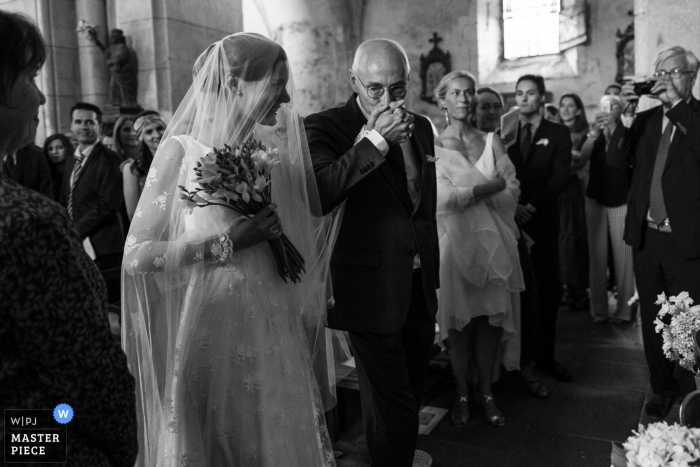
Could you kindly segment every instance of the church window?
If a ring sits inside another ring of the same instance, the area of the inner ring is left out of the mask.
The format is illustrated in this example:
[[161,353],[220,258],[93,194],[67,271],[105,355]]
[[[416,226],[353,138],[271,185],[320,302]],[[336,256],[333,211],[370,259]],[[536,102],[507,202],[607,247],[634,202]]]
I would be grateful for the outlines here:
[[560,52],[560,22],[561,0],[503,0],[503,30],[504,58],[509,60],[542,55],[556,54]]

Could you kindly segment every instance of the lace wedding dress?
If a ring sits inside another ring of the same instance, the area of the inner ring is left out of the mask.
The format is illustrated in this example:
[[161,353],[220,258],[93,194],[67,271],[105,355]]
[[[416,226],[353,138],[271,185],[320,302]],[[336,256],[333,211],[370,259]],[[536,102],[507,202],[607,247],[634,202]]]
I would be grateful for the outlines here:
[[[140,437],[139,465],[190,467],[244,466],[249,467],[327,467],[336,465],[323,414],[331,407],[334,382],[324,326],[330,220],[313,214],[320,211],[301,121],[291,103],[280,109],[273,123],[268,114],[275,101],[266,104],[275,65],[285,56],[280,46],[261,36],[241,33],[229,36],[208,49],[195,67],[195,83],[173,118],[153,161],[127,240],[123,265],[123,345],[136,380]],[[180,186],[194,189],[194,170],[201,158],[213,148],[254,138],[277,150],[280,160],[272,175],[272,196],[285,232],[307,261],[301,284],[285,283],[280,277],[268,242],[235,251],[225,258],[218,253],[224,233],[233,231],[245,218],[230,208],[211,206],[191,209],[178,199]],[[226,87],[226,73],[230,70],[257,79],[239,87],[240,95]],[[293,93],[292,83],[285,83],[275,91]],[[257,69],[241,71],[241,62]]]

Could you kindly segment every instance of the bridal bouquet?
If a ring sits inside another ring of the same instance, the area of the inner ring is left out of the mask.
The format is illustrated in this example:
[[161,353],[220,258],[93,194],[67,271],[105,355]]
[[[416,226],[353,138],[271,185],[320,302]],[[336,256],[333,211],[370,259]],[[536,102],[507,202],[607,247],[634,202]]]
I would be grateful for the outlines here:
[[[655,323],[657,333],[661,331],[663,338],[663,350],[667,358],[671,360],[679,360],[682,367],[697,374],[700,357],[696,351],[696,334],[700,328],[700,305],[692,306],[693,301],[686,291],[667,299],[664,293],[658,296],[657,304],[662,305]],[[668,314],[670,318],[670,324],[666,324],[660,319]]]
[[675,424],[670,426],[663,422],[658,422],[650,425],[645,429],[641,424],[638,432],[633,431],[633,435],[623,444],[624,454],[619,446],[614,446],[612,457],[614,467],[663,467],[667,466],[688,467],[700,465],[700,428],[691,428]]
[[[273,166],[279,162],[276,149],[269,150],[261,143],[254,140],[233,146],[225,145],[223,149],[214,149],[199,160],[194,170],[196,176],[194,180],[199,186],[190,192],[184,186],[179,186],[181,191],[180,198],[190,208],[213,206],[226,207],[249,217],[254,216],[271,203],[271,173]],[[305,260],[286,235],[282,234],[281,238],[268,241],[274,256],[280,276],[286,283],[289,279],[292,283],[300,282],[301,276],[305,271]]]

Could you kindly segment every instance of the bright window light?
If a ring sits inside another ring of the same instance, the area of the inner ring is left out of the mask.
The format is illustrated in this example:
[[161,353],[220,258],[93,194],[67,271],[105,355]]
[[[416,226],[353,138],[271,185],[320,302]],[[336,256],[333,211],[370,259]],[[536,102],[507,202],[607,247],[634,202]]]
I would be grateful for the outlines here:
[[503,0],[504,59],[511,59],[559,53],[559,14],[561,6],[559,0]]

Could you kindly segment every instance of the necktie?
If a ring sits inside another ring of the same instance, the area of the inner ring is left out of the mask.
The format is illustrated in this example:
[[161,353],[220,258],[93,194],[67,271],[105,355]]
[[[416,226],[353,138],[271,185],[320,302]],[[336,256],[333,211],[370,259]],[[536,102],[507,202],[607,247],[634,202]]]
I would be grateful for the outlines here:
[[521,136],[521,154],[524,162],[529,154],[531,146],[532,140],[532,134],[531,129],[532,125],[531,123],[527,123],[523,125],[523,130]]
[[661,138],[657,152],[655,161],[650,190],[650,216],[655,223],[661,224],[666,220],[667,216],[663,195],[661,180],[668,154],[671,142],[671,137],[673,129],[673,122],[668,122]]
[[74,189],[77,184],[82,167],[85,157],[82,153],[77,153],[79,154],[74,156],[75,160],[75,165],[74,165],[70,181],[70,186],[67,206],[67,210],[69,215],[72,220],[73,218],[73,195]]
[[416,162],[413,156],[413,151],[410,139],[405,142],[399,144],[403,154],[404,165],[407,181],[407,187],[411,200],[415,206],[420,189],[420,184],[418,170]]

